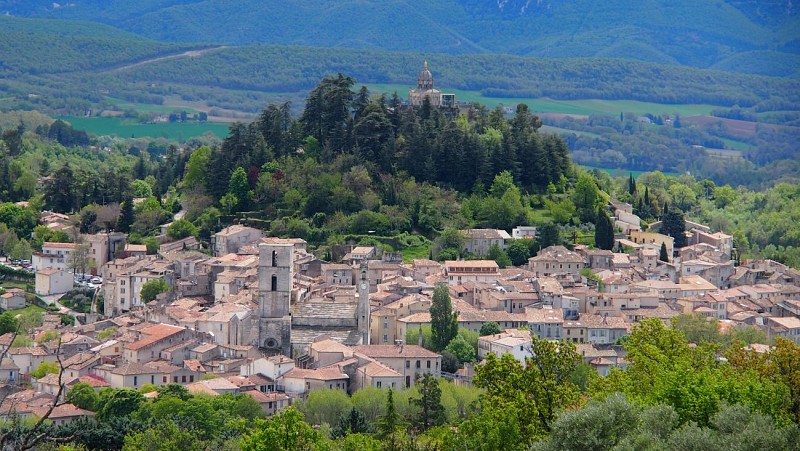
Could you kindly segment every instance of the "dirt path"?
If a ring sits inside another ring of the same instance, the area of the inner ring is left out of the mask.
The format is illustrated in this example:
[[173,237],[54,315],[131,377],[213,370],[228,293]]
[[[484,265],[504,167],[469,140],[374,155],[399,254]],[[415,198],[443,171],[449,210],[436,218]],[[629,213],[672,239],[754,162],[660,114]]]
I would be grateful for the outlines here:
[[188,51],[177,54],[162,56],[119,67],[108,71],[105,73],[117,73],[134,68],[158,62],[175,59],[196,57],[214,51],[226,48],[228,46],[214,46],[206,48]]

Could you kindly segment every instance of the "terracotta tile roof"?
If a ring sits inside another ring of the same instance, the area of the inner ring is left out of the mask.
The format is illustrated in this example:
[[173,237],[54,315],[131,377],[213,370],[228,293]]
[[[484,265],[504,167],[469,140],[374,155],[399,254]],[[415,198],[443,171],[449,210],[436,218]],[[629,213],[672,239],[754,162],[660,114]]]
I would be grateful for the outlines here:
[[327,368],[313,369],[306,369],[294,368],[283,374],[280,378],[297,378],[317,380],[334,380],[349,379],[349,376],[341,372],[338,367],[325,367]]
[[146,374],[159,373],[159,371],[145,365],[131,362],[132,363],[126,363],[120,366],[114,368],[110,371],[112,374],[123,375],[133,375]]
[[440,357],[440,355],[417,345],[404,345],[400,346],[392,345],[362,345],[353,347],[354,351],[365,355],[372,358],[435,358]]
[[200,361],[192,359],[193,360],[184,360],[184,367],[193,371],[202,372],[207,372],[206,368],[202,365]]
[[126,345],[126,349],[133,350],[138,350],[144,348],[170,336],[184,332],[186,329],[182,327],[163,324],[158,324],[143,328],[141,332],[143,336],[137,341],[130,344]]

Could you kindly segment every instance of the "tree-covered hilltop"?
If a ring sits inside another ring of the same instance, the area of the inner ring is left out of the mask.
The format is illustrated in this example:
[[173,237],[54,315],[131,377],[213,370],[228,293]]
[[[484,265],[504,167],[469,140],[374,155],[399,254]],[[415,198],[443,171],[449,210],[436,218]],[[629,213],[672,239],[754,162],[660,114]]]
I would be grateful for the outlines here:
[[[82,231],[113,229],[134,232],[133,241],[151,242],[161,224],[168,221],[174,211],[185,210],[182,233],[206,238],[236,218],[278,236],[301,237],[323,250],[326,246],[348,242],[375,244],[412,256],[465,257],[454,230],[477,227],[510,229],[518,225],[536,225],[543,231],[541,241],[491,255],[502,264],[521,264],[541,245],[576,242],[608,247],[609,237],[597,209],[610,197],[630,202],[646,222],[661,218],[666,207],[733,235],[741,258],[770,258],[800,267],[800,239],[792,227],[798,216],[796,184],[783,183],[761,192],[693,176],[669,177],[659,172],[646,173],[635,180],[638,190],[629,190],[629,176],[613,178],[603,171],[585,171],[571,163],[567,143],[555,135],[541,132],[539,119],[520,104],[509,118],[500,110],[477,107],[460,114],[457,110],[402,105],[396,96],[371,95],[365,87],[357,90],[351,78],[341,75],[324,79],[310,94],[300,115],[293,115],[289,104],[269,105],[252,124],[234,123],[226,140],[196,139],[179,145],[162,139],[95,138],[87,148],[84,135],[64,123],[26,112],[1,116],[0,200],[7,202],[31,200],[32,207],[9,207],[6,225],[18,241],[30,239],[39,206],[73,214]],[[133,198],[144,199],[133,208]]]
[[0,10],[21,16],[93,20],[120,27],[153,39],[183,42],[216,42],[232,45],[273,43],[278,44],[399,51],[416,51],[420,49],[435,53],[464,54],[491,53],[539,57],[612,57],[707,68],[716,66],[734,71],[787,77],[797,72],[798,14],[789,2],[732,1],[704,2],[677,0],[666,4],[656,0],[621,0],[601,3],[591,0],[490,1],[436,0],[426,2],[424,7],[406,2],[375,0],[297,1],[266,2],[255,0],[228,2],[224,1],[150,0],[136,2],[88,0],[55,6],[47,0],[2,0]]

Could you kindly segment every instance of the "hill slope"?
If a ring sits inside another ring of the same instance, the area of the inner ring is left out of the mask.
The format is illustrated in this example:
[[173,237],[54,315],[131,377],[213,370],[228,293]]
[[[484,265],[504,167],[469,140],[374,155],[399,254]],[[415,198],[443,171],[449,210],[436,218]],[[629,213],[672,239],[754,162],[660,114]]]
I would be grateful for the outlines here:
[[[707,68],[741,54],[742,65],[722,64],[728,70],[764,73],[764,65],[748,63],[750,54],[760,63],[763,59],[759,52],[768,51],[779,60],[787,55],[800,53],[800,17],[790,1],[725,0],[716,2],[640,0],[619,0],[612,2],[589,0],[430,0],[423,3],[398,0],[287,0],[279,1],[243,0],[234,2],[221,0],[73,0],[67,6],[55,7],[50,0],[0,0],[0,11],[22,16],[98,20],[159,40],[240,44],[263,43],[443,53],[508,53],[523,56],[550,57],[622,57],[662,63],[674,63]],[[783,68],[786,64],[780,64],[779,76],[794,72]]]

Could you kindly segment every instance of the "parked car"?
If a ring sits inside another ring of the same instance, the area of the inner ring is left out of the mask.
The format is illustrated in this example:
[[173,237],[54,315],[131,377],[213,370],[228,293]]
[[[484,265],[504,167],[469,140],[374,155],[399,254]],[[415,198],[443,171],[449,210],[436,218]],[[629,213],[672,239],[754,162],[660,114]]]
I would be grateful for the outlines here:
[[97,285],[98,285],[102,284],[102,279],[98,277],[94,277],[90,279],[90,283]]

